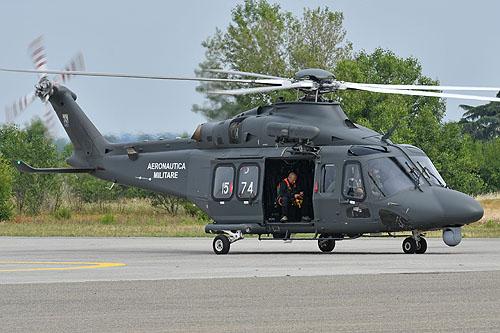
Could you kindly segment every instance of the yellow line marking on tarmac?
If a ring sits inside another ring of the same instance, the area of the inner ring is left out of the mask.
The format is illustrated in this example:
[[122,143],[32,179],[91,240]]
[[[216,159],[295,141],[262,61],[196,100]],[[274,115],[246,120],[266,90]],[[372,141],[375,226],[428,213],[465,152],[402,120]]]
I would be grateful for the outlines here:
[[127,265],[122,263],[106,263],[84,262],[54,262],[32,261],[0,261],[0,264],[48,264],[71,265],[83,265],[85,266],[67,267],[53,267],[37,268],[15,269],[6,269],[4,270],[0,269],[0,272],[15,271],[29,271],[52,270],[66,270],[75,269],[98,268],[102,268],[109,267],[122,266]]

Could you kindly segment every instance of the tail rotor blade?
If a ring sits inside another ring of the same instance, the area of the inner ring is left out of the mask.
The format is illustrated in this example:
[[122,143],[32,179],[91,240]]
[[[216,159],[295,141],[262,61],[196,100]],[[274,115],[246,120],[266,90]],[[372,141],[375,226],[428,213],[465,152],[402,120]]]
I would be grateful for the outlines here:
[[[65,71],[83,71],[85,70],[85,66],[84,62],[83,55],[80,51],[76,55],[71,58],[64,68]],[[74,75],[68,74],[59,74],[54,77],[54,81],[56,82],[60,82],[64,83],[71,79]]]
[[35,92],[32,92],[20,98],[12,104],[5,107],[6,121],[9,122],[13,121],[22,114],[27,107],[35,100],[36,96],[35,97]]
[[[31,42],[28,48],[28,53],[33,62],[35,69],[44,71],[48,69],[47,64],[47,59],[46,55],[43,34]],[[48,74],[44,73],[39,73],[40,78],[44,77]]]
[[58,120],[50,104],[51,103],[46,102],[45,105],[45,112],[43,116],[43,121],[46,128],[46,131],[50,134],[55,134],[55,129]]

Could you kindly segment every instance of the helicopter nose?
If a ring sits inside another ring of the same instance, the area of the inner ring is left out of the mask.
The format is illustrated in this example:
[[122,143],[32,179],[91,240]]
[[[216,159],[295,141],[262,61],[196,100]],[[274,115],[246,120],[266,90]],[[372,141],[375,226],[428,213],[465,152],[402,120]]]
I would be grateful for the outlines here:
[[442,209],[444,215],[444,219],[451,224],[469,224],[478,221],[483,217],[484,211],[481,205],[473,198],[463,193],[449,189],[441,188],[434,188],[434,194]]

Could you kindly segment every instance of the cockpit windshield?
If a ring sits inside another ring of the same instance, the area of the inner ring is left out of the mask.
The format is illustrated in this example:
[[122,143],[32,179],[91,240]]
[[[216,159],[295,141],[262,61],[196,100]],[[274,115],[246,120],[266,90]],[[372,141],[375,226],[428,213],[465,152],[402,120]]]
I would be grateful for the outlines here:
[[437,170],[429,158],[425,154],[422,150],[417,147],[411,145],[405,144],[400,145],[409,151],[410,157],[413,162],[419,169],[414,171],[412,166],[412,173],[416,175],[418,174],[417,178],[419,183],[426,182],[421,178],[425,178],[432,185],[436,185],[446,187],[446,183]]
[[428,156],[411,156],[411,158],[415,163],[418,167],[421,172],[422,176],[426,178],[431,184],[431,185],[446,186],[445,182],[431,161]]
[[372,159],[368,161],[368,175],[370,186],[369,190],[371,194],[379,198],[391,196],[393,194],[408,188],[415,187],[415,177],[412,177],[407,158],[401,157],[383,157],[381,158]]

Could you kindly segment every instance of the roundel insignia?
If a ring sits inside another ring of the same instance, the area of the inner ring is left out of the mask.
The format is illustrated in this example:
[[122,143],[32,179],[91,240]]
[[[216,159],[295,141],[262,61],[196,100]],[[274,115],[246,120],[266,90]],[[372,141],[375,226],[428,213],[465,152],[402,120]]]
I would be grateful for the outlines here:
[[63,123],[64,127],[69,127],[69,115],[67,114],[62,114],[63,119]]

